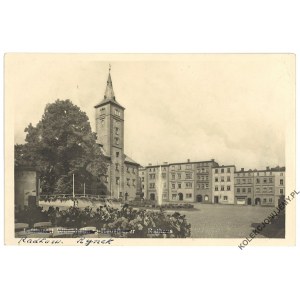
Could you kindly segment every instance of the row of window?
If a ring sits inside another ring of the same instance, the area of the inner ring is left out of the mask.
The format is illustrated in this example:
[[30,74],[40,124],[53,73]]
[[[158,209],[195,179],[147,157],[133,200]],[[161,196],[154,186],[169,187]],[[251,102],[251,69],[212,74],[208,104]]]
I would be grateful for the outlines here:
[[[245,177],[247,173],[247,176],[272,176],[273,173],[271,171],[269,172],[265,171],[263,172],[259,172],[253,173],[255,172],[251,173],[253,172],[241,173],[236,173],[237,177]],[[284,173],[282,173],[284,172],[280,173],[280,176],[283,176]]]
[[[219,186],[215,186],[215,191],[220,191],[218,190],[223,191],[225,191],[225,186],[223,185],[221,185],[219,190]],[[226,188],[227,191],[230,191],[231,190],[231,186],[229,185],[227,185]]]
[[[186,188],[193,188],[193,183],[191,182],[186,182],[184,185],[180,183],[177,184],[177,188],[179,189],[183,188],[183,186]],[[171,184],[172,189],[175,189],[176,188],[176,184],[174,183]]]
[[[132,174],[136,174],[136,168],[132,168],[128,167],[126,169],[128,174],[129,173],[130,173],[131,168],[132,170]],[[115,164],[115,169],[116,171],[120,171],[120,164],[118,163]],[[122,169],[123,172],[123,165],[121,169]]]
[[174,169],[180,170],[185,169],[189,170],[192,169],[192,165],[190,164],[186,164],[188,165],[176,165],[178,166],[173,165],[171,166],[171,170],[176,170]]
[[[116,185],[119,185],[120,183],[120,177],[116,177]],[[127,186],[130,186],[131,184],[131,179],[129,178],[127,178]],[[134,179],[132,179],[132,186],[135,186],[136,184],[136,180]]]
[[[215,182],[220,182],[218,181],[223,182],[225,181],[225,176],[220,176],[222,177],[215,177]],[[229,176],[227,176],[226,181],[229,182],[231,181],[231,177]]]
[[[215,174],[218,174],[219,172],[220,169],[220,173],[225,173],[225,168],[221,168],[221,169],[216,168],[215,170]],[[231,172],[231,168],[226,168],[226,172],[229,173]]]

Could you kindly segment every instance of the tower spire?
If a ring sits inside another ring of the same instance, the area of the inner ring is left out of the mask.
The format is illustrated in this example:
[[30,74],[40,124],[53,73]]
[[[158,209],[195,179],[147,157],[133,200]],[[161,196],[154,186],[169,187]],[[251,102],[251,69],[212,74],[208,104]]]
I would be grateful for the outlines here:
[[105,92],[104,99],[109,100],[115,100],[115,96],[114,94],[112,82],[111,77],[110,70],[111,72],[111,64],[109,64],[109,72],[107,82],[107,84]]

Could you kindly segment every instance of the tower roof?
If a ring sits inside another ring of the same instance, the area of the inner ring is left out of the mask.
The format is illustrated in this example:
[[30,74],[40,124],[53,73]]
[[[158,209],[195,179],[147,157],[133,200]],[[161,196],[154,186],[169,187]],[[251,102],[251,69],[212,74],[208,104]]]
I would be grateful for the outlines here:
[[105,91],[104,98],[100,103],[95,106],[95,108],[102,106],[110,102],[124,109],[124,107],[123,107],[116,101],[114,92],[112,82],[111,75],[110,73],[111,67],[109,67],[109,71],[106,88]]

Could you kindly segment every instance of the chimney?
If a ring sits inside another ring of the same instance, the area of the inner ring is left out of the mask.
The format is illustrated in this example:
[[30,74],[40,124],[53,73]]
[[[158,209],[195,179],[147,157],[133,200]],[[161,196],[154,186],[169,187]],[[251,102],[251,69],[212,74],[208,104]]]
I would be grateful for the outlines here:
[[147,164],[150,166],[152,166],[152,163]]
[[269,170],[270,169],[268,165],[266,168],[266,170]]
[[241,171],[244,172],[244,168],[241,168]]
[[187,162],[190,163],[190,159],[187,159]]
[[167,163],[169,162],[164,162],[165,165],[169,164]]

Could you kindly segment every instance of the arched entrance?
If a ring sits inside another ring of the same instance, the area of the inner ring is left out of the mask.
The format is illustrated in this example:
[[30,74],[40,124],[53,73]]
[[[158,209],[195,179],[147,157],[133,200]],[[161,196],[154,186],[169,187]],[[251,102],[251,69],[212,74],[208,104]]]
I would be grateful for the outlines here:
[[155,201],[155,194],[154,193],[150,193],[150,200]]
[[247,205],[251,205],[252,203],[252,202],[251,198],[248,198],[247,201]]
[[180,193],[178,195],[180,201],[183,201],[183,195],[184,194]]
[[203,201],[202,196],[203,195],[197,195],[197,202],[202,202]]
[[255,201],[255,205],[261,205],[261,199],[260,198],[256,198]]
[[204,197],[204,201],[208,201],[209,199],[208,195],[205,195]]

